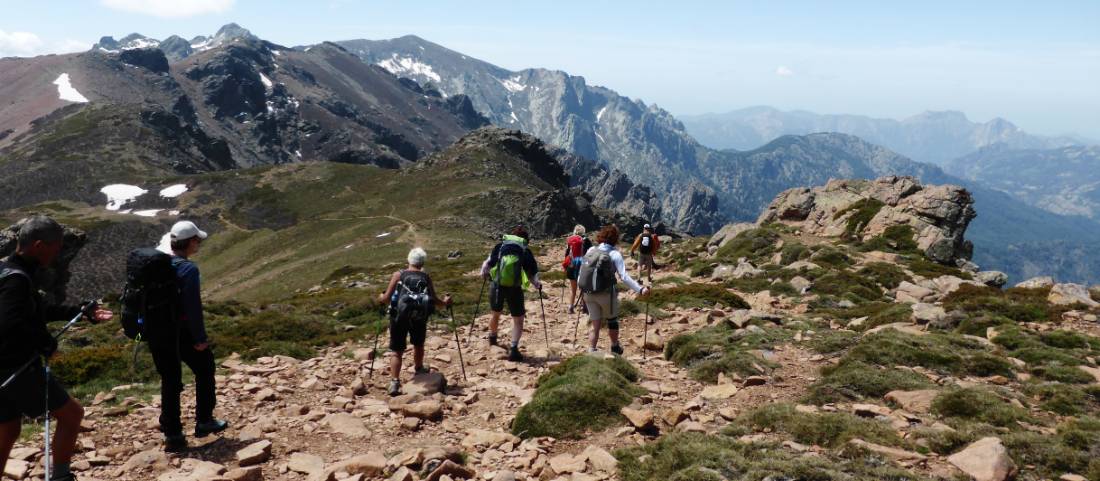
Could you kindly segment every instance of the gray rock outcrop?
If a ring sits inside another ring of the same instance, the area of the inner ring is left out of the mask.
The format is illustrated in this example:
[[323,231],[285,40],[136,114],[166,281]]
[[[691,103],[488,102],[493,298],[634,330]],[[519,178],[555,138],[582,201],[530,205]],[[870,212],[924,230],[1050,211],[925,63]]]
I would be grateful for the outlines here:
[[[916,246],[929,258],[942,264],[955,265],[957,261],[970,258],[974,246],[963,237],[966,229],[976,214],[973,208],[974,199],[966,189],[950,185],[922,185],[913,177],[887,176],[872,181],[862,180],[832,180],[823,187],[790,189],[779,194],[759,217],[757,224],[779,222],[797,226],[805,232],[821,236],[832,237],[851,235],[865,241],[880,235],[892,226],[908,226],[913,229]],[[849,223],[853,216],[870,213],[870,218],[853,230]],[[870,206],[861,210],[860,205]]]

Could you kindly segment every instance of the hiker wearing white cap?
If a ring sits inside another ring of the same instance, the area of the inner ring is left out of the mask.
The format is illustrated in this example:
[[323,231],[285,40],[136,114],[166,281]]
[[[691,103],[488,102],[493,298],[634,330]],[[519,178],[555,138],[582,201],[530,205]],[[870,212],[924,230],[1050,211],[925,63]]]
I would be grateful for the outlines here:
[[647,223],[643,228],[643,233],[638,235],[631,247],[630,254],[632,257],[637,250],[640,254],[639,261],[639,278],[645,276],[650,283],[652,283],[652,272],[655,266],[654,258],[660,246],[660,242],[658,237],[654,232],[651,225]]
[[171,229],[170,234],[173,266],[179,283],[180,303],[179,325],[172,336],[164,336],[154,340],[150,338],[150,347],[157,370],[162,380],[160,425],[165,437],[165,451],[181,451],[187,448],[180,417],[180,395],[183,391],[181,362],[186,363],[194,374],[196,386],[196,419],[195,436],[201,437],[222,431],[228,427],[228,423],[214,418],[213,413],[216,403],[215,380],[215,358],[210,346],[204,322],[199,268],[190,258],[198,252],[203,241],[209,236],[191,221],[179,221]]

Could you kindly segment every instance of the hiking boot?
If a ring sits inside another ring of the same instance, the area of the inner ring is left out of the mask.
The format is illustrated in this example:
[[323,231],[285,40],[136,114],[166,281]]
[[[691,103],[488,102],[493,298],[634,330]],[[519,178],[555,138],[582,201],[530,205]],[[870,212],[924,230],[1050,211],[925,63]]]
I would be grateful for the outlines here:
[[222,420],[212,419],[207,421],[197,422],[195,429],[195,436],[200,438],[226,430],[229,426],[228,422]]
[[166,435],[164,441],[164,451],[170,453],[178,453],[186,451],[188,448],[187,440],[181,432],[180,434]]
[[391,380],[391,381],[387,390],[387,394],[392,397],[400,395],[401,391],[401,383],[398,379]]
[[611,346],[611,352],[617,355],[621,355],[625,352],[622,346],[618,344],[615,344]]
[[571,315],[575,313],[575,306],[573,305],[571,305],[568,311],[569,314]]
[[524,357],[520,351],[517,346],[513,346],[510,350],[508,360],[514,362],[519,362],[523,361]]
[[490,334],[488,337],[488,342],[490,346],[497,346],[498,344],[498,336],[495,334]]

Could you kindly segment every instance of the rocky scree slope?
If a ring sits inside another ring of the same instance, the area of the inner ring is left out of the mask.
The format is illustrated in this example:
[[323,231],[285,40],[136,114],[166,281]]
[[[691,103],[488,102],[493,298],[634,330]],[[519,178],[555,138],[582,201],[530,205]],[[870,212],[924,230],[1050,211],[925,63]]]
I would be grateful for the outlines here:
[[[369,376],[373,354],[369,334],[298,356],[229,356],[220,363],[220,412],[236,426],[222,436],[200,441],[186,454],[168,457],[157,450],[156,400],[132,384],[90,395],[87,429],[74,467],[88,477],[118,479],[359,479],[617,479],[621,480],[794,478],[870,480],[980,480],[1100,479],[1093,450],[1100,437],[1099,331],[1095,308],[1057,293],[1066,289],[1041,284],[1004,290],[985,286],[962,270],[944,266],[936,269],[901,236],[884,233],[884,242],[858,241],[847,235],[821,237],[775,223],[714,239],[714,249],[698,239],[667,244],[668,267],[658,273],[649,299],[624,298],[623,338],[628,354],[615,363],[630,363],[637,372],[628,404],[598,419],[612,426],[559,437],[536,437],[517,430],[518,413],[530,406],[555,407],[541,416],[571,416],[607,400],[589,391],[571,391],[578,404],[557,407],[543,398],[554,386],[552,372],[586,347],[556,288],[546,289],[547,347],[542,346],[537,322],[525,326],[526,363],[504,361],[505,352],[460,329],[457,338],[442,324],[434,324],[427,355],[433,372],[405,384],[410,395],[387,399],[379,364]],[[292,316],[350,310],[353,306],[332,304],[337,295],[376,292],[382,276],[359,288],[334,284],[269,307]],[[694,276],[690,264],[724,262],[733,256],[754,269],[735,276]],[[17,447],[16,478],[41,473],[33,442]],[[224,305],[212,316],[250,322],[256,314],[246,305]],[[463,348],[469,380],[462,380],[457,348]],[[560,260],[553,253],[539,257],[544,266]],[[528,299],[530,312],[541,307],[538,299]],[[486,316],[473,323],[482,335]],[[650,302],[650,317],[642,312],[642,300]],[[476,285],[473,271],[461,277]],[[89,349],[68,345],[61,351]]]

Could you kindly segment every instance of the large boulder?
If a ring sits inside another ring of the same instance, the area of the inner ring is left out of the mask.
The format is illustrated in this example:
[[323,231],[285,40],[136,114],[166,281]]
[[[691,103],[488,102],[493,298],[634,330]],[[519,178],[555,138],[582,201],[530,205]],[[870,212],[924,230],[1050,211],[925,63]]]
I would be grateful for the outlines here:
[[1016,466],[998,437],[985,437],[973,443],[961,451],[948,457],[949,462],[970,476],[976,481],[1003,481],[1013,476],[1016,471]]
[[1043,276],[1039,277],[1034,277],[1016,284],[1015,287],[1020,288],[1027,288],[1031,289],[1040,288],[1053,287],[1055,283],[1053,278],[1049,276]]
[[[907,226],[912,228],[917,246],[928,257],[937,262],[954,266],[961,260],[970,259],[973,245],[963,237],[970,222],[976,215],[971,194],[962,187],[950,185],[922,185],[912,177],[888,176],[873,180],[832,180],[822,187],[790,189],[779,194],[760,216],[757,223],[762,225],[777,222],[794,225],[811,234],[832,237],[848,234],[867,240],[880,235],[892,226]],[[847,222],[861,210],[851,207],[869,200],[882,206],[870,209],[871,218],[856,232],[851,232]]]
[[756,225],[751,223],[733,223],[726,225],[713,235],[708,242],[708,247],[714,246],[721,247],[733,239],[742,232],[756,228]]
[[975,280],[987,286],[996,288],[1000,288],[1007,284],[1008,276],[1004,272],[996,271],[982,271],[975,274]]
[[1084,285],[1067,283],[1055,284],[1051,289],[1048,299],[1049,302],[1056,305],[1067,305],[1082,304],[1091,308],[1100,307],[1100,302],[1094,301],[1091,297],[1089,290]]

